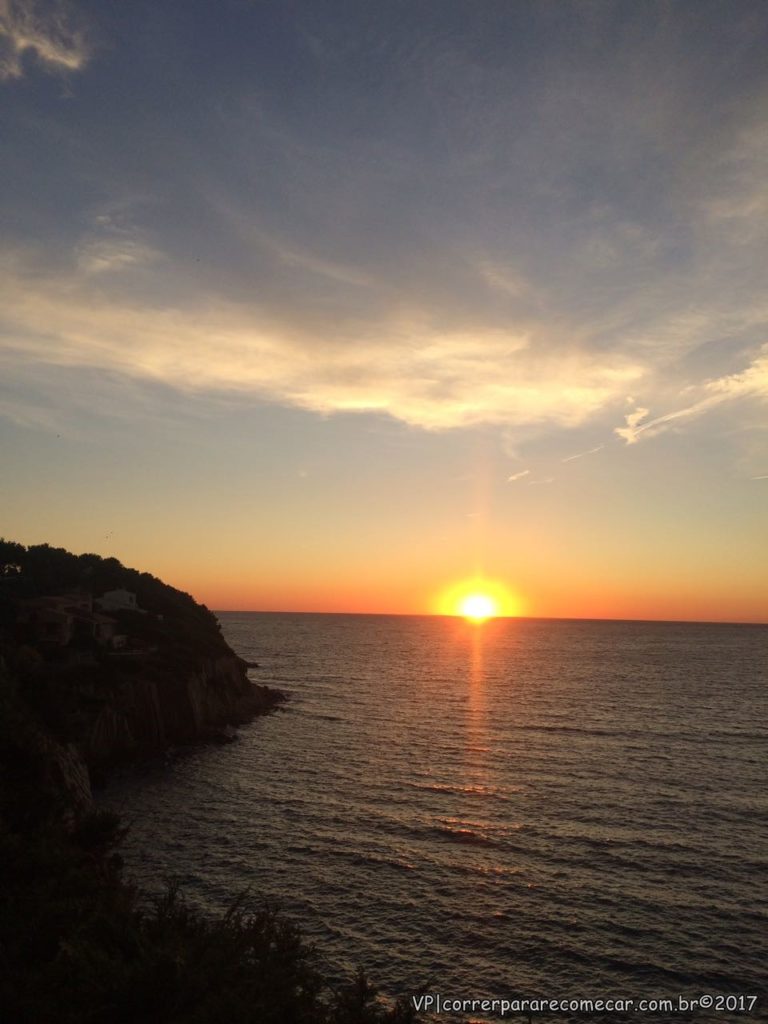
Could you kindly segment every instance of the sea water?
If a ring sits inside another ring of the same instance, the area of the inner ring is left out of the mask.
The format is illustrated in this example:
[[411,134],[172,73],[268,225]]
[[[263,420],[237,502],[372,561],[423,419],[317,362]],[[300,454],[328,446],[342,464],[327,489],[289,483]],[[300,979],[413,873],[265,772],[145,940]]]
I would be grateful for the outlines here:
[[211,911],[222,911],[243,889],[278,901],[316,944],[332,977],[362,965],[386,994],[396,996],[422,986],[448,997],[647,997],[760,993],[765,987],[768,926],[768,685],[768,626],[496,619],[479,626],[451,618],[296,614],[221,613],[222,632],[239,655],[259,663],[251,678],[283,690],[289,701],[277,711],[241,729],[235,744],[202,748],[112,780],[101,798],[132,823],[124,851],[129,875],[153,889],[164,875],[180,879],[190,899]]

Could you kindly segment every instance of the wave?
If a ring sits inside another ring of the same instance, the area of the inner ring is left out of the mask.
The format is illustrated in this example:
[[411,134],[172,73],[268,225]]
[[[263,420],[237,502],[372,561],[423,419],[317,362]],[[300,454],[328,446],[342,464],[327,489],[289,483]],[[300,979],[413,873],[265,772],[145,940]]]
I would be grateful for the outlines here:
[[493,846],[497,845],[496,841],[484,834],[468,827],[461,827],[446,825],[438,825],[432,827],[431,831],[436,835],[456,843],[460,843],[470,845],[489,846]]
[[457,795],[482,798],[490,798],[507,802],[510,794],[522,792],[523,786],[510,786],[502,788],[485,785],[449,783],[435,783],[405,782],[406,787],[426,792],[450,796]]
[[[469,691],[467,650],[451,640],[453,624],[429,619],[252,616],[242,633],[243,649],[292,699],[272,721],[244,731],[241,744],[175,761],[160,786],[152,775],[139,787],[130,859],[141,844],[156,874],[185,873],[285,897],[338,961],[352,955],[372,965],[385,993],[397,994],[431,974],[458,992],[513,985],[525,993],[563,987],[648,993],[652,989],[725,989],[765,974],[755,959],[763,944],[766,904],[759,885],[765,872],[762,772],[759,760],[766,678],[764,634],[711,627],[674,627],[651,625],[516,623],[513,633],[488,631],[483,688]],[[702,637],[720,644],[702,656]],[[649,659],[644,637],[655,643],[653,664]]]

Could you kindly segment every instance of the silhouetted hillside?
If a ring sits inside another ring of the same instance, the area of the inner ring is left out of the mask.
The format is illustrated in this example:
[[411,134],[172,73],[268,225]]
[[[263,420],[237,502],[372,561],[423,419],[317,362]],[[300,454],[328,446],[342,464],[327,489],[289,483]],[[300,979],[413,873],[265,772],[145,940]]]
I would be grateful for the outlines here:
[[152,629],[151,635],[167,641],[174,641],[194,651],[218,652],[229,651],[215,616],[203,605],[198,603],[188,594],[174,588],[148,573],[125,567],[115,558],[103,558],[95,554],[75,555],[63,549],[44,544],[27,547],[0,538],[0,624],[8,625],[14,605],[21,600],[82,591],[97,597],[106,592],[124,589],[135,594],[137,606],[152,616],[145,627]]
[[0,539],[0,653],[17,684],[19,696],[54,740],[80,757],[91,772],[103,770],[115,762],[161,750],[171,745],[226,737],[222,731],[274,706],[281,694],[248,680],[247,665],[227,646],[214,615],[188,595],[154,577],[93,554],[77,555],[46,545],[28,547]]
[[227,646],[210,611],[155,578],[94,555],[76,555],[44,545],[28,548],[0,540],[0,1020],[15,1024],[390,1024],[406,1024],[416,1018],[407,1006],[384,1007],[362,975],[341,988],[324,980],[316,953],[274,908],[254,903],[249,911],[235,893],[231,911],[215,920],[192,911],[174,886],[149,910],[122,877],[118,845],[124,829],[113,815],[92,811],[89,774],[120,757],[135,757],[172,743],[210,738],[223,723],[241,721],[273,705],[278,695],[247,680],[246,666]]

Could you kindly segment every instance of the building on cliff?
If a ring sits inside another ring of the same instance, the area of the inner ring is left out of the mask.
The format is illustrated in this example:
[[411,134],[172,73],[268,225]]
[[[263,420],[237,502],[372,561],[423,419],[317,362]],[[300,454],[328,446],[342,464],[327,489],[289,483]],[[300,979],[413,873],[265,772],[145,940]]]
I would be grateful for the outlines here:
[[25,600],[21,604],[17,622],[27,633],[33,642],[58,647],[65,647],[80,640],[94,641],[100,647],[121,646],[125,639],[117,633],[117,624],[111,616],[93,610],[93,600],[90,594],[77,592],[68,594],[43,596]]
[[105,592],[101,597],[96,599],[96,604],[101,610],[106,612],[113,611],[132,611],[141,612],[145,611],[138,606],[137,601],[136,594],[122,588]]

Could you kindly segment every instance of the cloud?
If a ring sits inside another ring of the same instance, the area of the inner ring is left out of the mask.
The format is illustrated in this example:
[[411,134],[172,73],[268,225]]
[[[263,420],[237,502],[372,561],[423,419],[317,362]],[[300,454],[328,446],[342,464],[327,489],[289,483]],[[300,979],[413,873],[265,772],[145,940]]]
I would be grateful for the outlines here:
[[600,445],[585,451],[567,457],[560,460],[564,463],[570,462],[598,452],[605,448],[605,444],[600,444]]
[[492,288],[515,297],[533,293],[532,284],[521,275],[506,267],[498,265],[487,259],[480,258],[477,263],[477,271],[483,280]]
[[125,237],[109,239],[88,239],[79,247],[76,256],[78,267],[87,275],[115,272],[146,266],[161,258],[161,254],[155,249],[137,239]]
[[276,313],[254,302],[245,305],[215,297],[182,306],[150,307],[145,301],[133,302],[114,287],[138,257],[133,250],[103,248],[100,244],[80,251],[75,265],[46,273],[23,255],[7,254],[0,264],[6,338],[6,362],[20,360],[48,364],[98,368],[191,391],[219,391],[251,394],[321,413],[375,411],[424,429],[445,429],[484,423],[576,426],[618,400],[641,371],[621,357],[594,358],[578,351],[552,352],[547,340],[479,323],[475,331],[441,325],[425,311],[396,312],[374,323],[314,324]]
[[86,65],[91,55],[91,49],[83,26],[71,7],[62,0],[0,0],[0,79],[13,79],[23,76],[23,59],[26,52],[33,53],[42,66],[49,71],[66,72],[79,71]]
[[[750,17],[710,17],[700,29],[684,4],[669,13],[663,35],[640,9],[628,32],[607,8],[590,8],[589,23],[549,17],[545,3],[519,22],[512,5],[501,6],[466,34],[450,18],[439,32],[429,19],[407,26],[383,4],[373,47],[365,8],[341,24],[303,4],[298,26],[309,59],[320,63],[323,74],[298,78],[287,103],[281,66],[254,22],[234,13],[211,46],[249,49],[249,63],[214,59],[193,68],[175,46],[150,45],[140,19],[99,20],[136,33],[109,51],[115,73],[100,80],[104,95],[47,128],[61,159],[48,195],[40,196],[38,176],[19,174],[15,186],[16,223],[38,224],[48,254],[23,239],[2,257],[7,374],[22,362],[102,371],[166,385],[183,393],[250,396],[321,413],[378,411],[410,426],[434,430],[497,424],[509,453],[546,433],[591,424],[612,430],[628,391],[643,397],[615,431],[628,444],[690,422],[726,400],[733,409],[760,391],[733,372],[766,337],[764,193],[766,79]],[[0,0],[9,63],[5,76],[21,74],[24,52],[50,70],[84,67],[91,52],[68,7]],[[185,18],[179,5],[161,5],[155,30],[170,41]],[[39,160],[40,142],[29,143],[20,117],[17,165]],[[734,74],[727,52],[752,54],[744,76]],[[182,113],[176,89],[209,98]],[[142,200],[121,207],[121,192]]]
[[731,146],[717,158],[718,180],[711,193],[701,199],[701,209],[713,228],[724,232],[731,241],[742,246],[748,246],[764,241],[768,234],[768,185],[764,171],[768,157],[768,129],[763,116],[755,122],[748,122],[737,134]]
[[513,482],[521,479],[530,474],[530,470],[526,469],[508,477],[508,482]]
[[614,433],[630,444],[636,444],[640,439],[658,436],[676,423],[694,419],[726,402],[738,399],[768,399],[768,345],[764,345],[746,370],[709,381],[697,389],[702,397],[687,406],[662,415],[642,425],[638,425],[641,419],[649,413],[647,409],[639,409],[625,417],[627,426],[615,428]]
[[645,408],[637,408],[635,411],[625,416],[625,420],[628,427],[632,429],[636,428],[643,419],[649,414],[649,410]]
[[273,246],[283,263],[289,267],[298,267],[336,282],[353,285],[365,286],[371,284],[370,276],[353,267],[341,265],[301,249],[291,247],[274,241]]

